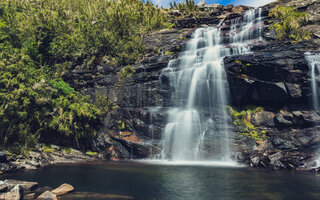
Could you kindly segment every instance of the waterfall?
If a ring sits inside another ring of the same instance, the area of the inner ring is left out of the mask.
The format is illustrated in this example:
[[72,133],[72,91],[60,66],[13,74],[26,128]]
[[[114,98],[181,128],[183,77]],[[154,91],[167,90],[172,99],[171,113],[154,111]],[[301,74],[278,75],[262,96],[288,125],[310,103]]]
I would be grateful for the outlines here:
[[[320,54],[312,54],[309,52],[305,54],[305,57],[308,62],[310,71],[311,73],[311,81],[312,99],[313,110],[319,111],[319,106],[320,89],[319,85],[320,77]],[[314,168],[319,168],[320,166],[320,156],[315,160],[315,164]],[[320,150],[318,150],[319,151],[320,153]]]
[[318,81],[320,80],[320,54],[317,54],[313,55],[310,53],[306,53],[305,55],[307,62],[308,60],[310,70],[311,72],[311,81],[312,97],[312,101],[313,107],[315,110],[319,110],[319,100],[320,94]]
[[160,80],[164,77],[170,81],[170,85],[173,89],[172,100],[174,107],[169,111],[167,124],[163,133],[161,158],[165,160],[184,161],[217,161],[232,162],[232,153],[229,133],[232,127],[230,123],[231,120],[226,109],[229,97],[229,89],[223,61],[224,56],[229,56],[250,53],[250,47],[261,40],[262,25],[263,23],[261,15],[262,9],[247,11],[243,17],[230,20],[215,27],[203,28],[196,29],[191,39],[187,44],[184,52],[181,53],[178,58],[170,61],[167,67],[163,71]]

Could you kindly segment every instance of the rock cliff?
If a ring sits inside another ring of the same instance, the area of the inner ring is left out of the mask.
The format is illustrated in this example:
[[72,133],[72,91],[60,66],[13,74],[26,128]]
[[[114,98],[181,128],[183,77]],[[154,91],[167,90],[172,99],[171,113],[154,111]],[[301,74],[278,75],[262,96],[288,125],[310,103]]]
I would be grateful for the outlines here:
[[[267,28],[270,21],[268,17],[269,10],[274,7],[276,3],[262,7],[262,13],[265,21],[264,36],[265,43],[260,43],[252,47],[254,53],[229,57],[225,57],[224,61],[230,89],[232,107],[238,110],[245,110],[247,106],[260,106],[264,109],[251,115],[250,121],[257,129],[266,131],[266,139],[261,142],[237,133],[237,127],[234,127],[233,135],[234,141],[234,158],[241,162],[255,167],[299,169],[311,169],[318,155],[316,150],[320,145],[320,113],[313,110],[310,101],[311,94],[309,66],[305,58],[305,52],[319,52],[320,36],[320,2],[315,0],[286,0],[282,2],[287,6],[295,6],[300,10],[309,13],[311,17],[309,22],[304,28],[314,32],[311,40],[295,44],[275,40],[274,33]],[[91,69],[76,67],[69,73],[65,75],[65,79],[75,87],[92,96],[97,93],[107,97],[119,106],[106,116],[101,136],[90,144],[95,151],[104,152],[107,157],[111,159],[146,158],[158,154],[160,150],[157,145],[161,139],[167,116],[167,108],[172,105],[171,98],[172,91],[167,77],[161,75],[162,70],[167,66],[169,61],[177,57],[179,52],[183,50],[186,43],[196,28],[206,26],[217,26],[223,22],[227,25],[220,27],[226,31],[230,31],[230,21],[242,17],[244,12],[252,8],[241,6],[203,5],[196,16],[183,16],[177,11],[170,12],[174,19],[175,27],[169,30],[163,30],[146,35],[143,40],[147,53],[144,58],[133,66],[135,72],[131,77],[121,78],[121,69],[113,67],[111,63],[103,59]]]

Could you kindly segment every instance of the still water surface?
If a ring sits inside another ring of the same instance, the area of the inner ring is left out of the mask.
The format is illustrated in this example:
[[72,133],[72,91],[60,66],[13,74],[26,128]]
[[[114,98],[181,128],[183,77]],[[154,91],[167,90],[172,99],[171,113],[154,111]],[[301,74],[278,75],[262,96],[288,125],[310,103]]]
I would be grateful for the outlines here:
[[[260,169],[214,166],[197,166],[148,164],[139,162],[99,162],[99,163],[75,164],[48,166],[34,171],[25,170],[10,176],[0,178],[10,178],[31,181],[37,181],[42,186],[47,186],[56,187],[65,182],[73,185],[78,192],[88,192],[123,195],[130,196],[138,200],[313,200],[320,199],[320,176],[315,174],[309,173],[282,171],[277,172]],[[96,199],[94,198],[83,197],[83,199]],[[68,199],[67,195],[64,199]]]

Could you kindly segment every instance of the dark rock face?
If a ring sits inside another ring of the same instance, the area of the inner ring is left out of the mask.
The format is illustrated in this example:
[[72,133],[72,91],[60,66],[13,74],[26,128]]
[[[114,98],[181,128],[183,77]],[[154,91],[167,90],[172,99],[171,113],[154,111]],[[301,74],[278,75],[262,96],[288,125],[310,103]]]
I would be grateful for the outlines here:
[[271,51],[261,52],[255,52],[252,54],[229,57],[225,58],[225,65],[228,75],[228,79],[232,97],[232,102],[235,104],[251,104],[249,103],[265,105],[286,105],[290,102],[303,102],[307,105],[307,96],[310,96],[310,89],[308,64],[304,57],[304,52],[284,51],[281,49],[274,49]]
[[[291,44],[284,45],[281,47],[275,44],[271,44],[251,54],[230,57],[226,57],[224,61],[230,87],[232,104],[240,110],[247,105],[255,105],[264,107],[266,111],[254,114],[251,119],[251,123],[260,129],[267,130],[267,140],[262,144],[255,144],[252,146],[253,141],[249,142],[239,138],[235,139],[236,148],[242,158],[241,162],[247,163],[254,167],[261,167],[277,169],[314,169],[305,164],[318,158],[317,151],[320,145],[319,125],[319,113],[312,110],[311,102],[310,77],[309,67],[304,55],[308,48],[313,49],[313,45],[305,44],[301,46],[300,51],[286,50],[298,48]],[[243,147],[243,143],[249,144]]]

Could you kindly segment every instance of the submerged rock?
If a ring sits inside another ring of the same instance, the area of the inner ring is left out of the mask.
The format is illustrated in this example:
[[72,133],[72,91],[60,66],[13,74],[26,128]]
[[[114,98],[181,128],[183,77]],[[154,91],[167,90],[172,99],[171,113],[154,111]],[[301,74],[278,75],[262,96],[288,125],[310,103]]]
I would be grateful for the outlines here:
[[91,198],[97,200],[127,200],[134,199],[134,198],[130,196],[111,194],[106,194],[87,192],[73,192],[75,193],[68,194],[61,197],[60,196],[60,200],[87,200]]

